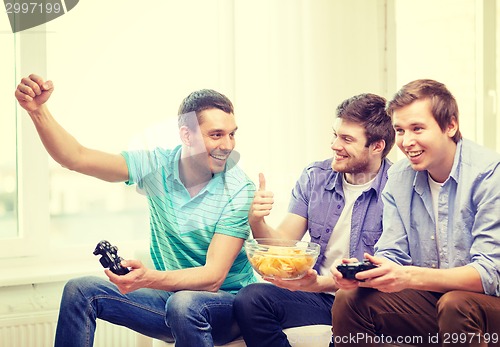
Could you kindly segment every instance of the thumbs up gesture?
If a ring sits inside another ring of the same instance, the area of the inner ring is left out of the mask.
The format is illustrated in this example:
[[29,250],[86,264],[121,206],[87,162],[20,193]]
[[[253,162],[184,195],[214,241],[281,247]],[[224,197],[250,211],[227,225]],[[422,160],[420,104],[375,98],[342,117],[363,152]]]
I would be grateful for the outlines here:
[[257,222],[263,220],[265,216],[269,215],[273,205],[274,201],[274,194],[270,191],[266,191],[266,183],[265,178],[263,173],[259,173],[259,188],[255,193],[254,197],[249,213],[249,219],[250,223]]

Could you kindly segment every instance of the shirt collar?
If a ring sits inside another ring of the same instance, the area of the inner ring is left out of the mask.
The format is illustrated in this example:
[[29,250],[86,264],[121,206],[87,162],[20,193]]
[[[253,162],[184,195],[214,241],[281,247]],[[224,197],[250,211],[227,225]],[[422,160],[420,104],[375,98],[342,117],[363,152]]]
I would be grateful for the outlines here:
[[456,150],[455,153],[454,161],[451,172],[450,173],[450,178],[451,178],[457,182],[459,177],[461,164],[461,158],[463,141],[461,138],[457,144]]
[[[455,153],[454,160],[451,171],[449,176],[443,184],[445,184],[448,180],[452,179],[456,182],[458,182],[459,174],[460,172],[461,156],[463,140],[460,140],[457,144]],[[427,169],[422,171],[417,171],[415,177],[413,184],[415,191],[421,195],[428,186],[428,173]]]
[[[220,173],[215,174],[205,187],[203,187],[197,195],[201,195],[206,191],[211,194],[215,194],[220,191],[220,187],[224,185],[225,171],[227,170],[227,166],[230,165],[230,169],[236,165],[231,161],[231,166],[228,161],[226,165],[226,170]],[[173,178],[177,183],[183,186],[184,185],[180,178],[179,169],[179,164],[182,150],[182,146],[178,146],[173,150],[176,151],[173,157],[173,170],[168,174],[169,178]]]

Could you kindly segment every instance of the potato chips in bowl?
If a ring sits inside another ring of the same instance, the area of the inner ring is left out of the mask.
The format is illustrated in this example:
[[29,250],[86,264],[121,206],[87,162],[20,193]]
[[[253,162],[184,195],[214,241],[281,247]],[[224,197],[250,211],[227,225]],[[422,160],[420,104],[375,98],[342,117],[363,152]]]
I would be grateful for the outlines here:
[[280,239],[261,238],[251,239],[245,241],[245,248],[247,256],[252,266],[257,273],[264,277],[271,278],[277,278],[285,280],[293,280],[302,278],[315,264],[319,254],[320,246],[315,243],[304,241]]

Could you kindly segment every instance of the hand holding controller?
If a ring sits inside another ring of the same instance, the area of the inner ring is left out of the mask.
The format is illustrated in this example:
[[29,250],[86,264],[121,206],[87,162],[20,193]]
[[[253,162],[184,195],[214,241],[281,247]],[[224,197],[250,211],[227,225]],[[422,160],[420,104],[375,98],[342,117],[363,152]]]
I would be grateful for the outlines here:
[[97,245],[93,253],[95,255],[101,255],[101,258],[99,260],[101,264],[104,268],[108,268],[114,273],[118,275],[124,275],[130,272],[129,268],[124,267],[120,264],[124,259],[117,254],[118,249],[116,246],[112,246],[108,241],[102,239]]
[[352,279],[360,281],[365,281],[363,280],[359,280],[354,276],[359,272],[360,272],[372,269],[378,267],[369,261],[369,260],[365,259],[361,262],[347,263],[341,264],[337,266],[337,270],[342,273],[344,279]]

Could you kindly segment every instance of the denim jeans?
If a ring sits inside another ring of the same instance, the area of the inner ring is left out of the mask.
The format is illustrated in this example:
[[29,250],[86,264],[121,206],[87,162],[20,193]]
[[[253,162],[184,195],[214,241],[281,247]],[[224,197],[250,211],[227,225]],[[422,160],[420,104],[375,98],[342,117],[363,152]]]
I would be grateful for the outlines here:
[[335,296],[324,293],[314,293],[298,291],[292,291],[278,287],[268,283],[254,283],[243,288],[238,292],[234,303],[235,315],[247,347],[291,347],[283,329],[308,325],[322,324],[331,325],[331,309]]
[[117,287],[106,279],[95,277],[84,277],[71,280],[66,284],[62,296],[55,341],[55,347],[88,347],[93,345],[97,318],[119,325],[127,327],[142,334],[161,340],[171,342],[176,340],[176,347],[211,347],[215,344],[224,344],[236,338],[239,334],[239,330],[233,317],[233,303],[235,295],[221,291],[215,293],[203,291],[180,291],[175,293],[158,290],[143,288],[125,295],[120,293]]

